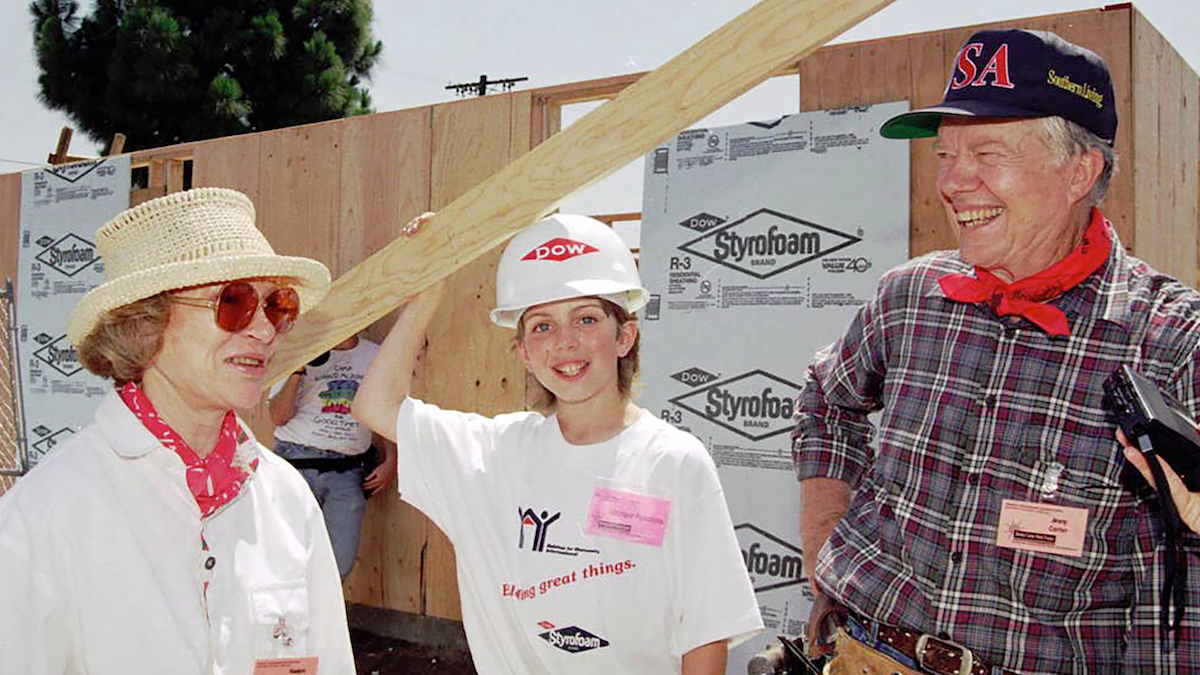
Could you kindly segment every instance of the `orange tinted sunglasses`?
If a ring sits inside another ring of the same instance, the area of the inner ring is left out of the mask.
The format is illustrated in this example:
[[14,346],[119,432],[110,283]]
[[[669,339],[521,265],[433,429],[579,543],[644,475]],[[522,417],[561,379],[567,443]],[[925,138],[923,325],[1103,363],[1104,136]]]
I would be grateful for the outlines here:
[[[213,308],[216,325],[225,331],[235,333],[244,329],[251,323],[260,303],[259,294],[250,283],[243,281],[234,281],[224,284],[221,288],[216,299],[212,300],[171,295],[169,301],[184,305]],[[293,287],[279,287],[267,295],[262,304],[265,316],[274,328],[277,334],[285,333],[290,330],[299,314],[300,304],[298,295]]]

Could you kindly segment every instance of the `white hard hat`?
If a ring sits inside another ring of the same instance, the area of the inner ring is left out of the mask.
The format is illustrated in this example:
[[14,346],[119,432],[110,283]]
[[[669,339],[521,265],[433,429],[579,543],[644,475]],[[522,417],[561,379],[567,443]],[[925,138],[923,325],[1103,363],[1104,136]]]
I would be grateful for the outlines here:
[[650,297],[642,286],[634,258],[630,250],[611,228],[593,218],[577,215],[557,214],[541,220],[518,234],[509,242],[499,263],[497,275],[497,306],[491,313],[492,321],[502,327],[515,328],[522,313],[531,306],[576,297],[597,296],[613,302],[631,314],[645,305]]

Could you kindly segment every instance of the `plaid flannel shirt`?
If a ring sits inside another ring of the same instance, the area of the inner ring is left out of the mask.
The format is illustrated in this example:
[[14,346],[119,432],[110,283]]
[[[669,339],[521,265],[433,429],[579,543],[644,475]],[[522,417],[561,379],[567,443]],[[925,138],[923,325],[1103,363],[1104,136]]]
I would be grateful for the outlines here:
[[[1160,649],[1159,606],[1163,573],[1163,536],[1151,491],[1126,463],[1115,440],[1115,422],[1102,406],[1102,382],[1121,364],[1132,364],[1196,413],[1200,404],[1200,372],[1196,363],[1200,328],[1200,294],[1127,255],[1114,233],[1112,252],[1105,266],[1052,303],[1067,313],[1071,336],[1053,338],[1022,318],[996,316],[986,304],[957,303],[944,297],[936,280],[944,274],[971,272],[956,252],[938,252],[914,260],[887,273],[841,339],[815,356],[798,407],[793,453],[798,478],[831,477],[855,486],[851,505],[821,551],[814,577],[821,589],[866,618],[942,636],[964,645],[993,665],[1029,674],[1200,672],[1200,538],[1188,533],[1184,542],[1192,572],[1186,618],[1173,650]],[[1084,550],[1079,558],[1022,551],[995,545],[1002,499],[1052,503],[1088,509]],[[866,415],[879,410],[878,435]]]

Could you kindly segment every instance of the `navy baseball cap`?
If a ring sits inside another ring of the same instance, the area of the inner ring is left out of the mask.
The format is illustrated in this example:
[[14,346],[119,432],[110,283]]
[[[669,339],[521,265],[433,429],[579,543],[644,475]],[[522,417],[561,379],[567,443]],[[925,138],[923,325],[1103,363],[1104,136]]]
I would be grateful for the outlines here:
[[897,115],[886,122],[879,131],[884,137],[904,139],[936,136],[942,116],[994,118],[1024,118],[1060,116],[1082,126],[1110,144],[1114,142],[1117,126],[1116,102],[1109,70],[1103,58],[1050,32],[1027,30],[984,30],[973,34],[958,53],[941,104]]

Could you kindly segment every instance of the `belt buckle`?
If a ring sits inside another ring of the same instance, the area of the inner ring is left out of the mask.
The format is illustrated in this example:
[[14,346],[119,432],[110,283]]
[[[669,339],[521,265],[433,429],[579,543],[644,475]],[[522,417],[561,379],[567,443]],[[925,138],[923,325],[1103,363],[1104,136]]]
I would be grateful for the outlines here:
[[927,645],[931,641],[960,651],[960,665],[957,675],[970,675],[974,665],[974,659],[972,651],[964,646],[926,633],[919,636],[915,649],[915,657],[919,667],[928,672],[935,672],[925,665],[924,656]]

